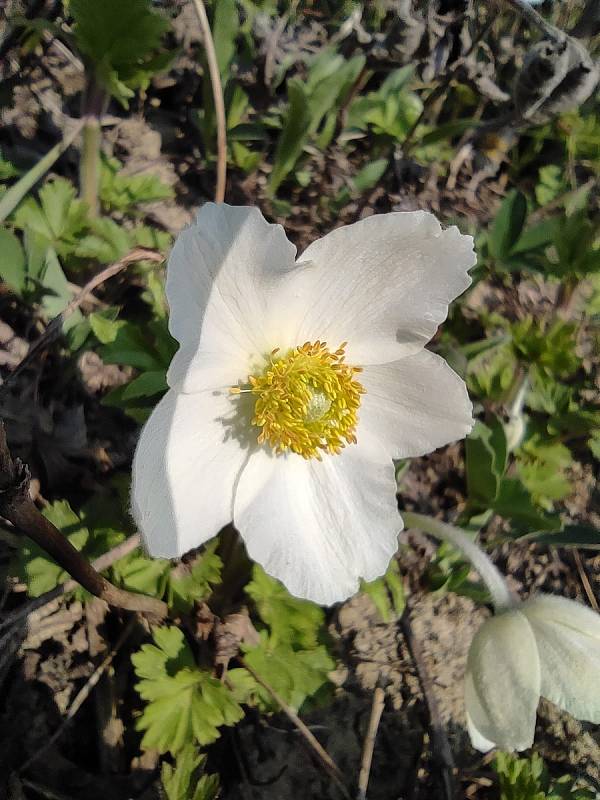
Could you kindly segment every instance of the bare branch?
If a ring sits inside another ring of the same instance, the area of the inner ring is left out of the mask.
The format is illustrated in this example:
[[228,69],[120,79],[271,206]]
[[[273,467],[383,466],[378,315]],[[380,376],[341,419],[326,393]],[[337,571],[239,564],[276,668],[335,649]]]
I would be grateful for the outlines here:
[[92,594],[104,600],[110,605],[127,610],[147,613],[159,619],[165,618],[168,612],[167,605],[158,599],[132,593],[119,589],[98,573],[88,561],[73,546],[69,541],[36,507],[29,493],[29,468],[18,460],[13,461],[7,444],[4,426],[0,422],[0,515],[12,523],[16,529],[25,534],[43,549],[80,584]]

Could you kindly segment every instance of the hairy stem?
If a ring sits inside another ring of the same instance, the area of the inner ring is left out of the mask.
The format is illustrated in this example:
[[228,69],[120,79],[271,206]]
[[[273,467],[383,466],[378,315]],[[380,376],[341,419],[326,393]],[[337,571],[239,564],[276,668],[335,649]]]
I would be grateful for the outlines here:
[[108,96],[106,92],[96,81],[94,77],[89,77],[84,95],[82,114],[84,122],[80,160],[80,196],[88,204],[90,217],[96,217],[99,212],[100,158],[101,138],[101,119],[106,110],[108,103]]
[[410,512],[403,511],[402,516],[406,526],[420,529],[438,539],[449,542],[460,550],[477,571],[489,591],[495,610],[498,611],[515,606],[515,600],[503,576],[484,551],[461,529],[427,516]]

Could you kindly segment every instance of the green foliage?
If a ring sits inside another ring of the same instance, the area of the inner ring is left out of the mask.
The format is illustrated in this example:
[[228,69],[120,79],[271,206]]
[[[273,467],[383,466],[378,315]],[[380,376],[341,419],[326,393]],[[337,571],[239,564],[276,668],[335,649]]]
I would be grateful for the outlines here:
[[252,581],[246,586],[245,591],[254,602],[261,619],[270,629],[272,646],[280,643],[291,644],[299,648],[311,648],[316,646],[321,628],[324,622],[324,613],[321,607],[311,602],[293,597],[280,582],[268,576],[260,566],[254,564]]
[[0,251],[2,255],[0,262],[0,277],[4,281],[14,290],[20,295],[25,288],[26,282],[26,258],[25,253],[20,241],[11,231],[4,227],[0,227]]
[[92,331],[101,343],[100,354],[105,362],[127,365],[140,370],[141,374],[128,383],[113,390],[103,398],[103,404],[121,408],[130,416],[140,422],[145,421],[157,401],[167,388],[166,373],[169,364],[177,348],[177,344],[168,331],[166,318],[156,318],[142,328],[129,321],[115,320],[110,313],[97,312],[90,315],[89,320]]
[[564,775],[557,779],[552,779],[541,757],[536,752],[529,758],[520,758],[513,754],[498,752],[495,757],[493,765],[498,776],[500,789],[500,800],[592,800],[596,795],[592,792],[582,788],[577,788],[577,781],[568,775]]
[[[335,668],[335,663],[323,645],[306,650],[293,649],[290,645],[274,642],[265,630],[261,634],[260,644],[255,647],[245,647],[244,662],[294,710],[299,710],[307,700],[328,687],[328,674]],[[239,702],[258,706],[262,711],[279,711],[279,707],[269,691],[245,668],[237,668],[229,671],[228,679]]]
[[496,217],[489,234],[488,245],[491,256],[501,262],[509,259],[512,249],[516,244],[524,228],[527,211],[527,204],[524,195],[513,189],[505,198]]
[[395,141],[402,142],[422,112],[422,102],[416,94],[408,89],[413,73],[413,67],[409,65],[395,70],[384,80],[378,90],[357,98],[351,104],[348,115],[347,128],[362,131],[372,130],[376,135],[387,137]]
[[484,508],[489,506],[498,496],[502,479],[506,470],[508,454],[506,436],[502,425],[497,418],[493,418],[488,426],[478,420],[466,441],[466,466],[468,495],[471,502]]
[[138,206],[147,203],[170,198],[174,195],[171,187],[163,183],[158,176],[149,173],[128,175],[122,172],[122,164],[115,158],[103,160],[100,181],[99,195],[101,203],[106,210],[124,212],[135,212]]
[[400,616],[405,606],[404,588],[398,562],[394,557],[390,563],[385,575],[370,582],[362,582],[361,591],[369,595],[376,607],[383,621],[387,623]]
[[220,736],[219,728],[224,725],[233,725],[243,717],[243,711],[225,685],[211,676],[209,672],[199,669],[180,629],[166,626],[155,629],[153,636],[154,644],[146,644],[131,658],[139,681],[135,686],[146,705],[136,724],[137,729],[144,732],[142,747],[156,749],[162,753],[169,752],[176,754],[192,741],[206,746]]
[[[77,550],[83,553],[87,560],[93,560],[119,542],[123,537],[110,529],[96,532],[92,537],[88,528],[71,508],[67,500],[59,500],[47,506],[43,513],[66,537]],[[22,545],[17,557],[17,570],[22,580],[27,584],[30,597],[37,597],[63,583],[69,579],[69,575],[48,555],[34,543],[24,537]],[[82,599],[87,598],[87,593],[81,588],[76,591],[76,595]]]
[[347,59],[330,49],[326,49],[313,59],[306,80],[290,79],[287,84],[289,104],[284,116],[281,133],[276,147],[272,172],[269,177],[268,187],[270,195],[274,196],[283,181],[295,167],[310,137],[316,137],[321,148],[327,146],[333,134],[333,125],[337,111],[364,64],[364,56],[357,56]]
[[180,612],[190,610],[193,603],[208,599],[212,592],[213,587],[221,582],[222,560],[215,552],[219,541],[215,539],[205,547],[201,555],[196,556],[191,562],[181,564],[170,571],[168,587],[168,601],[170,608]]
[[71,0],[70,9],[74,22],[73,34],[78,49],[94,72],[97,81],[126,108],[136,89],[145,88],[154,74],[167,66],[171,55],[158,52],[162,38],[169,26],[166,18],[153,9],[151,0],[128,0],[127,4],[118,0],[103,0],[102,4],[91,0]]
[[216,800],[219,789],[219,780],[218,775],[209,775],[203,774],[199,775],[203,770],[206,760],[206,756],[199,754],[194,746],[188,744],[178,753],[174,765],[163,762],[161,772],[161,781],[167,800]]
[[43,247],[51,247],[61,256],[69,255],[77,246],[78,236],[87,225],[87,207],[83,201],[76,199],[75,189],[69,181],[63,178],[57,178],[44,184],[38,193],[39,203],[32,197],[26,198],[17,209],[14,218],[14,226],[37,236]]

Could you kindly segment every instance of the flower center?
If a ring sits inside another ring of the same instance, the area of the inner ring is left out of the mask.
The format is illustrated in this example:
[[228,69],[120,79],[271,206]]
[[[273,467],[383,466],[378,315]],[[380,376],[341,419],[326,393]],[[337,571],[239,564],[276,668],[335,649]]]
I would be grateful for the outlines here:
[[252,423],[261,429],[258,439],[259,443],[267,442],[277,454],[291,451],[308,458],[321,459],[322,451],[337,455],[347,443],[356,443],[357,411],[360,405],[360,399],[365,390],[355,377],[362,369],[344,364],[346,342],[333,353],[324,342],[317,341],[313,343],[308,342],[280,356],[278,348],[270,354],[269,362],[261,373],[249,376],[250,391],[256,398]]

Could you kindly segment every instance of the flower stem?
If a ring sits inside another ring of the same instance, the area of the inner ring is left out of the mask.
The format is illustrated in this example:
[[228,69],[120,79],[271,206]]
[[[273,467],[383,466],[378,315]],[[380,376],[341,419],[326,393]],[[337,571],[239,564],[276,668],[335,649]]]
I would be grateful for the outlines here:
[[105,90],[93,77],[89,77],[83,99],[83,115],[84,122],[80,160],[80,193],[83,200],[88,204],[90,217],[96,217],[99,212],[100,153],[101,143],[101,120],[106,110],[109,98]]
[[97,217],[99,209],[98,195],[99,189],[99,156],[101,137],[100,125],[97,119],[88,118],[83,128],[80,167],[80,186],[81,196],[88,206],[90,217]]
[[463,553],[477,571],[490,593],[495,610],[498,611],[515,606],[515,600],[503,576],[484,551],[461,529],[440,521],[431,517],[411,512],[403,511],[402,516],[407,527],[417,528],[441,540],[448,541]]

